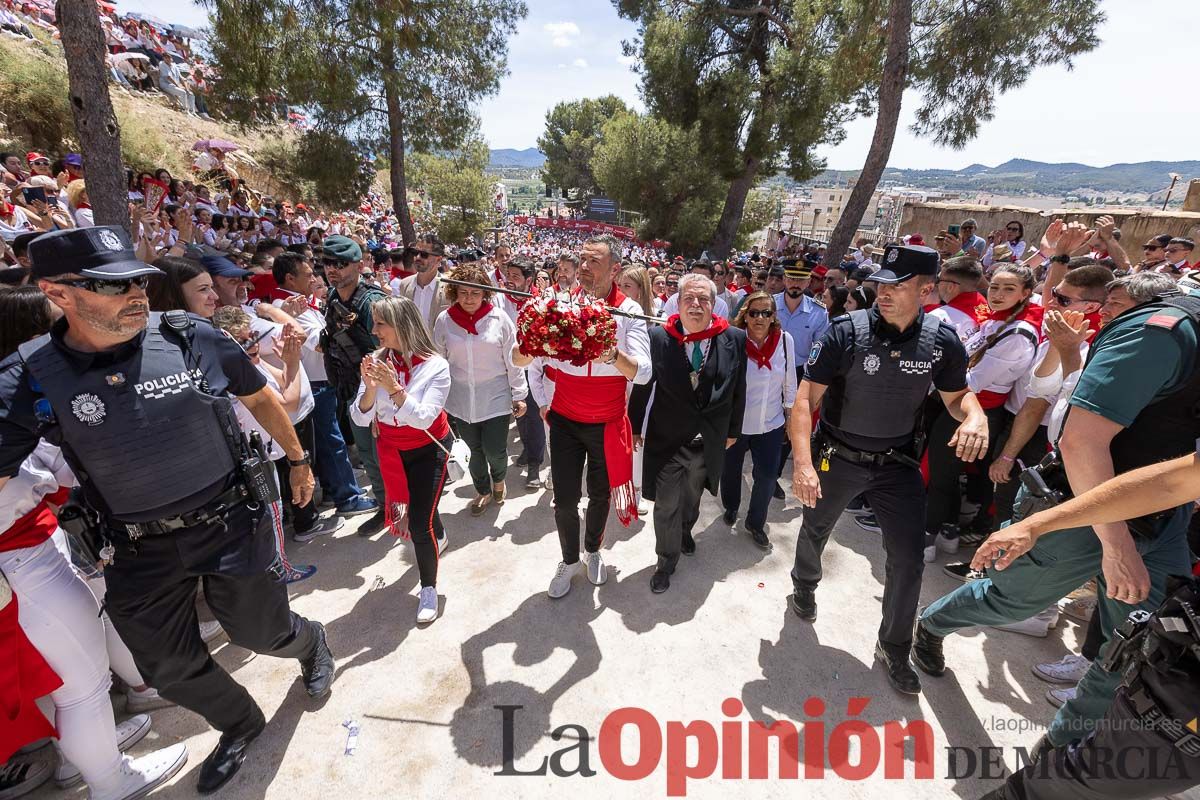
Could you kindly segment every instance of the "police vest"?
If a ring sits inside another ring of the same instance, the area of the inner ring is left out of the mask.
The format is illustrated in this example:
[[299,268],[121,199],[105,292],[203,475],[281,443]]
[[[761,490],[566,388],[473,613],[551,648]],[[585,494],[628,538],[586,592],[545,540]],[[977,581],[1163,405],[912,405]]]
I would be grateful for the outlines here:
[[162,314],[153,312],[141,346],[120,362],[81,372],[47,335],[21,346],[20,352],[34,387],[50,403],[57,431],[45,431],[51,442],[59,444],[93,504],[117,520],[138,522],[156,518],[152,512],[186,500],[213,486],[218,494],[235,468],[233,443],[241,440],[229,398],[211,396],[197,388],[204,374],[186,362],[179,335],[167,328]]
[[835,428],[857,436],[886,440],[898,440],[912,434],[932,382],[935,363],[940,357],[935,345],[940,320],[927,314],[923,317],[919,334],[899,344],[881,340],[871,328],[869,310],[859,310],[850,313],[853,325],[854,351],[849,371],[834,380],[824,395],[820,416]]
[[[1170,394],[1145,407],[1128,427],[1119,432],[1111,441],[1110,448],[1115,474],[1120,474],[1152,464],[1180,457],[1195,452],[1195,443],[1200,437],[1200,369],[1193,369],[1189,377]],[[1176,313],[1166,317],[1164,323],[1173,326],[1189,319],[1200,335],[1200,298],[1189,296],[1168,298],[1148,306],[1138,306],[1139,313],[1151,309],[1177,309],[1185,315],[1181,318]],[[1154,535],[1154,521],[1170,515],[1169,511],[1131,521],[1129,526],[1133,532],[1143,535]],[[1104,339],[1103,330],[1093,345],[1089,357],[1100,349]],[[1152,314],[1147,321],[1156,317]]]
[[375,340],[365,324],[366,313],[373,303],[388,296],[380,290],[361,282],[349,300],[344,302],[336,292],[331,292],[326,313],[326,328],[322,341],[326,371],[342,399],[354,396],[359,383],[361,359],[376,348]]

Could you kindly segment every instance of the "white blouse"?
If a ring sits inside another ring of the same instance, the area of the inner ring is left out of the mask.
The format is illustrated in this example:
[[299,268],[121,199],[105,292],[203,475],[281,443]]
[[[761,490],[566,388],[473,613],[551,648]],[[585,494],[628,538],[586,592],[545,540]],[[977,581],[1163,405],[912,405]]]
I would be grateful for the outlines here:
[[361,380],[354,402],[349,406],[350,417],[356,425],[367,427],[376,419],[386,424],[399,427],[404,425],[427,431],[444,408],[451,383],[451,375],[449,365],[443,357],[434,355],[413,368],[405,386],[406,396],[403,404],[397,407],[383,387],[376,387],[374,405],[366,411],[361,411],[359,403],[366,391],[365,385]]
[[968,370],[967,379],[971,392],[990,391],[1000,394],[1007,394],[1017,382],[1027,380],[1037,352],[1037,346],[1032,342],[1040,340],[1040,331],[1027,321],[1016,321],[1005,327],[1003,320],[986,320],[981,325],[977,334],[965,344],[968,354],[973,354],[980,349],[990,335],[1012,328],[1024,328],[1032,337],[1015,332],[998,341],[987,351],[976,365]]
[[445,405],[447,413],[468,423],[475,423],[512,413],[512,403],[526,398],[528,391],[524,370],[513,365],[512,352],[516,344],[516,326],[498,304],[476,322],[477,335],[469,334],[450,317],[449,310],[443,311],[433,325],[433,341],[449,362],[451,384]]
[[785,410],[792,407],[797,390],[796,357],[792,335],[783,331],[782,339],[772,356],[769,368],[759,367],[752,357],[747,360],[745,404],[745,411],[742,429],[743,435],[756,435],[772,431],[785,423]]

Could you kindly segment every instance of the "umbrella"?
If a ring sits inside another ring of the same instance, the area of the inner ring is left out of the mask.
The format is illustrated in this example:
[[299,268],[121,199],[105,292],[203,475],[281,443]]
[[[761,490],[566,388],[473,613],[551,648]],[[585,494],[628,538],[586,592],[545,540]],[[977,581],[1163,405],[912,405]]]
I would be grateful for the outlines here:
[[143,61],[150,62],[150,57],[142,53],[132,52],[122,52],[112,56],[113,62],[117,63],[129,61]]
[[183,37],[196,40],[206,40],[208,35],[204,32],[188,26],[180,24],[173,24],[171,28],[173,32]]
[[206,151],[212,149],[217,149],[226,152],[236,151],[240,149],[238,145],[227,140],[215,139],[202,139],[194,143],[192,150],[197,151]]

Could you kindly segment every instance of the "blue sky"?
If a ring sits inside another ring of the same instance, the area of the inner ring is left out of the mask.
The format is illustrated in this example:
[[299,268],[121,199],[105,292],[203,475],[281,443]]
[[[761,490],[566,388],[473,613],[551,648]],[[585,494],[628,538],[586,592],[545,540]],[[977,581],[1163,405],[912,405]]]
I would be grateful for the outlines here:
[[[1181,39],[1170,32],[1200,30],[1200,2],[1189,0],[1108,0],[1103,4],[1109,18],[1101,32],[1102,46],[1077,60],[1075,71],[1056,68],[1038,70],[1024,87],[1001,98],[996,119],[984,125],[981,135],[961,152],[938,148],[903,129],[897,133],[891,164],[914,168],[958,168],[977,162],[993,166],[1014,157],[1054,162],[1074,161],[1097,165],[1124,162],[1199,159],[1194,133],[1200,128],[1200,109],[1192,98],[1188,81],[1196,73],[1195,53],[1187,36]],[[635,35],[634,25],[618,17],[609,0],[528,0],[529,14],[510,41],[509,70],[497,95],[480,103],[483,132],[493,148],[534,146],[544,124],[545,113],[559,101],[612,93],[639,107],[637,81],[621,51],[621,41]],[[850,122],[845,142],[821,152],[833,169],[860,168],[873,132],[872,119]],[[173,22],[203,26],[206,14],[187,0],[118,0],[121,11],[145,11]],[[918,98],[906,97],[902,121],[911,124]]]

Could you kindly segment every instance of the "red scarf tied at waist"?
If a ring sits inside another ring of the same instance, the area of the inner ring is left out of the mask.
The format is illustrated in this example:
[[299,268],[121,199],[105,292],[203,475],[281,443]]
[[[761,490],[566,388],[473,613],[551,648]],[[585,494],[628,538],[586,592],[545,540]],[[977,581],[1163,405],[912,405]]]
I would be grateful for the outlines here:
[[48,695],[62,686],[62,681],[28,639],[18,623],[18,598],[10,593],[9,584],[0,577],[0,651],[6,655],[0,661],[0,762],[4,762],[20,748],[41,738],[58,736],[55,729],[36,705],[36,699]]
[[[408,519],[408,507],[410,496],[406,472],[400,453],[433,444],[429,436],[439,441],[446,437],[450,430],[446,413],[443,409],[426,431],[410,426],[394,426],[378,421],[377,453],[385,491],[385,519],[392,536],[409,538]],[[389,352],[388,360],[399,372],[401,386],[406,386],[410,378],[410,368]],[[412,368],[423,362],[423,358],[413,355]]]
[[467,312],[457,301],[447,309],[448,316],[470,335],[478,335],[477,324],[482,318],[492,311],[493,305],[489,302],[485,302],[473,313]]
[[762,346],[757,345],[748,335],[746,339],[746,349],[748,357],[760,368],[772,369],[771,362],[774,353],[781,340],[782,330],[776,327],[769,335]]

